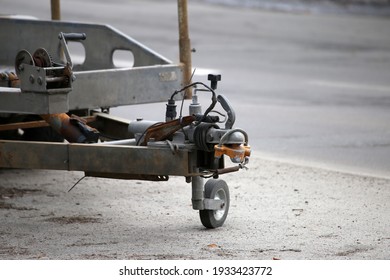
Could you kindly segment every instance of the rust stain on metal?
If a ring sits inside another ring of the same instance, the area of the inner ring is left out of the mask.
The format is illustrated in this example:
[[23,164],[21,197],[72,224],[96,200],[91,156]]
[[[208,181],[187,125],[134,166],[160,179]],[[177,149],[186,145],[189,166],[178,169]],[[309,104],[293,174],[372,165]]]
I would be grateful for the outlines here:
[[71,143],[75,143],[96,142],[98,135],[98,131],[95,129],[87,125],[85,120],[81,118],[74,115],[70,117],[64,113],[60,113],[58,114],[51,114],[41,115],[42,118],[55,130],[60,134],[68,141]]
[[4,72],[0,73],[0,86],[7,87],[15,88],[19,88],[20,86],[20,81],[16,74],[12,72]]
[[[1,124],[0,127],[0,131],[4,131],[20,129],[38,128],[43,127],[47,127],[50,125],[44,120],[40,121],[21,122],[6,124]],[[96,116],[90,116],[88,117],[83,117],[82,119],[87,123],[93,122],[96,120]]]
[[186,116],[186,117],[155,125],[147,129],[142,145],[146,145],[149,140],[153,138],[156,141],[164,140],[177,131],[183,127],[184,127],[190,124],[194,121],[195,121],[195,117],[193,116]]
[[67,114],[63,113],[59,113],[61,114],[53,114],[41,115],[42,118],[55,130],[60,134],[67,140],[72,143],[73,142],[79,142],[78,138],[82,136],[82,135],[78,129],[74,126],[70,124],[70,118]]

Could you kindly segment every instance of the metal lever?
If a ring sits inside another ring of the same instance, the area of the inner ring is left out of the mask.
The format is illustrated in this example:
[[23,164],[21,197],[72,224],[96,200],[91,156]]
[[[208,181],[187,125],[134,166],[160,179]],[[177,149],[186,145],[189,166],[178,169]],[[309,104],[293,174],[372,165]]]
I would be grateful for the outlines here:
[[74,41],[85,40],[86,38],[86,34],[84,33],[66,33],[60,32],[58,36],[60,43],[65,55],[67,63],[71,68],[73,67],[73,63],[72,63],[67,44],[67,40]]
[[226,112],[227,112],[228,118],[225,124],[225,129],[231,129],[233,126],[235,122],[236,117],[235,116],[235,112],[228,99],[223,95],[218,95],[217,100],[221,105]]

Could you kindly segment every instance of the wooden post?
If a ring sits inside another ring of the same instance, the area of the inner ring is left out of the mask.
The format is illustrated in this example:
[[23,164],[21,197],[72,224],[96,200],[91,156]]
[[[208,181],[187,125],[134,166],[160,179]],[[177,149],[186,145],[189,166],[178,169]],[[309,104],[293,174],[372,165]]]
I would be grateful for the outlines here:
[[61,19],[60,10],[60,0],[51,0],[51,19],[54,20],[59,20]]
[[[180,63],[184,64],[183,73],[183,86],[187,85],[191,83],[191,74],[192,70],[191,53],[191,48],[189,35],[188,20],[187,4],[187,0],[178,0],[178,9],[179,31],[179,43]],[[192,96],[192,89],[188,89],[185,94],[187,99],[190,99]]]

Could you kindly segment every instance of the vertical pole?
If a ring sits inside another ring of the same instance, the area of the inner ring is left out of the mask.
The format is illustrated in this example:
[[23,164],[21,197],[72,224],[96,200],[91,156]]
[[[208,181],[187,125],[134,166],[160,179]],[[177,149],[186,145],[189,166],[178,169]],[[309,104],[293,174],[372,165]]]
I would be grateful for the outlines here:
[[[203,210],[204,208],[204,182],[203,184],[204,179],[202,177],[198,176],[193,176],[192,179],[192,206],[194,210]],[[199,172],[199,169],[197,169],[197,172]]]
[[60,0],[51,0],[51,19],[54,20],[59,20],[61,19],[60,10]]
[[[179,41],[180,63],[184,64],[183,71],[183,81],[184,85],[191,83],[191,74],[192,70],[191,55],[191,48],[189,36],[188,19],[187,4],[187,0],[178,0],[178,9],[179,31]],[[189,99],[192,97],[192,90],[188,89],[186,92],[186,98]]]

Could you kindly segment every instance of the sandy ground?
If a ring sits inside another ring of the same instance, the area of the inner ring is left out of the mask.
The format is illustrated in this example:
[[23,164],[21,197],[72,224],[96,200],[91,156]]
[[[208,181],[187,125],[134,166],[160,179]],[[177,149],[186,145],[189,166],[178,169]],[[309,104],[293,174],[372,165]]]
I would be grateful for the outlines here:
[[352,175],[269,160],[255,156],[251,161],[249,170],[223,176],[229,185],[231,194],[231,208],[226,222],[223,227],[213,230],[207,230],[201,224],[197,212],[191,209],[191,187],[181,178],[175,177],[162,183],[91,178],[85,178],[71,192],[67,192],[84,174],[79,172],[15,170],[0,170],[0,259],[275,259],[390,259],[390,222],[389,218],[390,180]]

